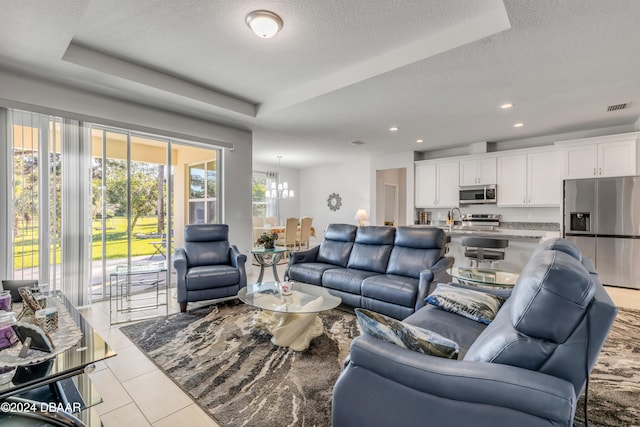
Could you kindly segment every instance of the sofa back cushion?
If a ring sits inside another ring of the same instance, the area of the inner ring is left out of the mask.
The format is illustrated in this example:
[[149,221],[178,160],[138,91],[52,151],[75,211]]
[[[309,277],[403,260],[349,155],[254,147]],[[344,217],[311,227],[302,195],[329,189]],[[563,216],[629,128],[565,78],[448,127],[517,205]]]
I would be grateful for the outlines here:
[[357,228],[356,226],[347,224],[330,224],[325,231],[325,236],[323,241],[320,246],[317,258],[318,262],[331,264],[343,267],[347,266],[350,254],[354,244]]
[[193,224],[185,226],[184,242],[184,248],[187,255],[187,265],[189,268],[195,266],[213,265],[230,264],[230,245],[228,239],[229,228],[227,224]]
[[381,273],[385,273],[393,245],[395,236],[395,228],[384,226],[368,226],[366,227],[358,227],[356,235],[355,242],[348,261],[347,267],[357,269]]
[[442,229],[435,227],[424,227],[402,226],[396,228],[394,246],[392,250],[386,272],[388,274],[400,275],[415,278],[419,278],[421,271],[430,268],[443,257],[445,249],[445,234]]

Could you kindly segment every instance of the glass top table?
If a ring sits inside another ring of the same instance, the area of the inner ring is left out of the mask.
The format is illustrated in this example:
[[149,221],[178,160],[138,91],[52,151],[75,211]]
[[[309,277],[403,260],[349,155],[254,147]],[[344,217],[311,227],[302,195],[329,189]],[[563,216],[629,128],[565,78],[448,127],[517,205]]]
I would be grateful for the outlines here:
[[245,303],[257,308],[270,311],[284,313],[316,313],[332,309],[340,305],[341,301],[339,297],[333,295],[325,288],[318,286],[297,282],[293,282],[293,292],[289,295],[282,295],[280,292],[276,282],[266,282],[247,285],[247,287],[241,289],[238,294],[238,298]]
[[289,249],[282,247],[276,247],[267,249],[258,247],[250,249],[254,258],[258,263],[260,267],[260,272],[256,283],[261,283],[264,275],[265,267],[272,267],[274,277],[277,283],[280,281],[277,270],[277,265],[278,263]]
[[[10,380],[0,385],[0,402],[13,396],[27,396],[47,385],[51,387],[58,384],[68,384],[72,380],[87,408],[73,415],[79,418],[88,425],[100,425],[99,416],[91,406],[100,402],[101,398],[91,384],[87,374],[93,371],[97,362],[114,356],[117,354],[90,325],[72,303],[59,291],[44,293],[46,297],[59,299],[71,318],[79,328],[82,333],[82,337],[75,345],[43,362],[15,367],[0,367],[1,370],[12,376]],[[69,390],[65,385],[64,391],[69,394]]]
[[241,289],[238,295],[239,299],[249,305],[262,309],[256,316],[255,321],[256,327],[263,330],[272,335],[271,341],[274,345],[291,348],[295,351],[303,351],[308,348],[312,339],[321,335],[324,330],[322,320],[318,317],[318,313],[337,307],[341,302],[340,298],[331,294],[326,288],[297,282],[287,282],[293,285],[292,293],[285,295],[281,293],[277,282],[266,282],[253,284]]
[[500,270],[479,268],[453,267],[447,271],[451,276],[459,282],[467,285],[479,287],[489,287],[512,288],[515,284],[520,274]]

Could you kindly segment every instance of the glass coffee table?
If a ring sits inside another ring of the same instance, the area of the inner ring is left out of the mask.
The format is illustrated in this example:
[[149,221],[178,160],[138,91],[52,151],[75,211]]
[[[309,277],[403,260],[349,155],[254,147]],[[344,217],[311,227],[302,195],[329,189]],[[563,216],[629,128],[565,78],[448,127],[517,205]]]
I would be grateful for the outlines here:
[[475,287],[512,288],[515,284],[520,274],[500,270],[479,268],[453,267],[446,271],[449,274],[460,283]]
[[293,282],[293,291],[288,295],[283,295],[278,286],[278,282],[263,282],[249,285],[241,289],[238,295],[239,299],[245,303],[261,310],[256,317],[256,326],[272,335],[271,341],[274,345],[291,348],[296,351],[302,351],[308,348],[311,340],[323,333],[323,324],[317,313],[335,308],[341,303],[341,299],[329,293],[327,289],[319,286]]

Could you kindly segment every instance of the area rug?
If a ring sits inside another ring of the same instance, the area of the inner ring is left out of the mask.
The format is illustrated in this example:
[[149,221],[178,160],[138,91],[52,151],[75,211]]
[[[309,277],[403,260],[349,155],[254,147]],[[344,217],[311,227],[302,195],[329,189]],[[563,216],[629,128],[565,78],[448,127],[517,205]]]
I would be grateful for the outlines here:
[[[589,388],[588,415],[589,426],[640,426],[640,311],[620,308],[613,327],[602,350],[591,374]],[[574,426],[584,426],[584,392],[579,401]]]
[[[252,326],[256,310],[247,305],[232,302],[125,326],[120,329],[161,369],[223,427],[248,426],[331,426],[331,395],[333,386],[341,370],[352,339],[360,334],[354,314],[334,309],[320,314],[325,327],[325,333],[312,341],[309,349],[300,353],[274,346],[269,342],[270,336]],[[590,426],[640,426],[640,311],[621,309],[590,378],[588,414]],[[584,426],[583,395],[578,405],[575,426]]]
[[337,379],[349,350],[351,340],[360,334],[357,321],[352,313],[334,309],[320,314],[325,330],[323,335],[313,339],[308,350],[300,352],[272,345],[269,335],[254,327],[254,316],[257,310],[248,305],[231,302],[122,327],[122,331],[163,371],[223,427],[242,426],[329,426],[331,422],[331,398],[333,385]]

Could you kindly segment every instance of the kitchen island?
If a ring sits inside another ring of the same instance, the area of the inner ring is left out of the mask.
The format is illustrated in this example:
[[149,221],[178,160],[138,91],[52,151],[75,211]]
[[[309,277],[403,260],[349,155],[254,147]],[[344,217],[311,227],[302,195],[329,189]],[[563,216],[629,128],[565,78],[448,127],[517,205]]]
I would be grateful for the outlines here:
[[[484,237],[509,240],[509,245],[505,250],[505,258],[499,264],[501,270],[519,273],[531,256],[533,252],[540,243],[547,239],[560,236],[559,224],[542,223],[538,224],[524,223],[508,223],[498,228],[492,229],[471,229],[455,226],[450,230],[448,226],[440,226],[450,238],[448,246],[448,255],[455,258],[454,266],[459,267],[469,266],[469,262],[464,255],[464,249],[461,241],[464,236]],[[529,228],[517,228],[519,227],[531,227]]]

